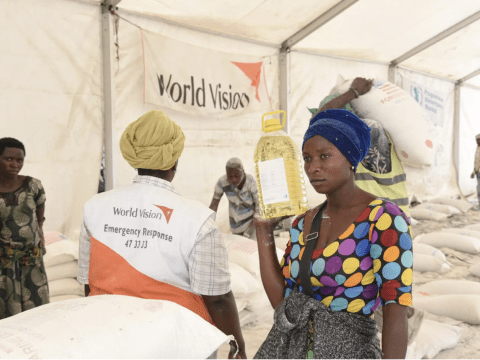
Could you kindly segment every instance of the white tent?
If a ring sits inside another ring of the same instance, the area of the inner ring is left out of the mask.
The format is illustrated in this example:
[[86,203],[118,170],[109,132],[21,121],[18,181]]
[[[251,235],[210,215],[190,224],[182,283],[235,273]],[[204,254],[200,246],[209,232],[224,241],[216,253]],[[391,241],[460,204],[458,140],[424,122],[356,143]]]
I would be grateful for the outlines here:
[[[335,84],[339,74],[348,79],[358,76],[390,80],[412,94],[429,112],[437,134],[436,154],[433,167],[424,169],[406,167],[409,192],[420,198],[442,195],[469,195],[475,191],[476,181],[470,179],[475,149],[474,135],[480,132],[480,109],[480,2],[476,0],[449,1],[445,0],[300,0],[296,1],[276,0],[104,0],[0,0],[0,113],[2,124],[1,136],[14,136],[25,143],[27,155],[23,173],[42,179],[47,192],[46,230],[59,230],[71,237],[81,224],[83,203],[96,193],[103,143],[105,147],[108,188],[130,183],[134,173],[119,153],[118,141],[126,125],[149,109],[160,108],[181,125],[187,137],[186,146],[174,184],[182,195],[198,199],[208,205],[215,182],[224,171],[224,164],[232,156],[243,159],[248,173],[253,170],[253,152],[260,133],[260,119],[263,112],[253,112],[232,117],[200,115],[153,105],[144,100],[145,82],[144,33],[153,33],[181,44],[191,45],[203,50],[263,58],[265,83],[270,108],[288,110],[288,132],[299,145],[309,118],[307,107],[316,107]],[[162,58],[170,58],[176,51],[162,52],[168,48],[158,48]],[[202,60],[185,54],[192,66]],[[314,202],[313,189],[309,188],[309,197]]]

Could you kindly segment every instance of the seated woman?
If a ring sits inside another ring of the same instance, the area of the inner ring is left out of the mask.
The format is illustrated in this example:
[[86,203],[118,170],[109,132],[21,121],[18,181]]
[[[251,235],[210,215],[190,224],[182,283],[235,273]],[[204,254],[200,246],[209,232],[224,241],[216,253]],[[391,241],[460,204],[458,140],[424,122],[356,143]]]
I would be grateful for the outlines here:
[[[278,264],[273,237],[274,220],[255,219],[260,259],[262,281],[272,306],[276,309],[274,326],[255,357],[262,358],[381,358],[395,358],[405,358],[407,346],[407,307],[412,305],[411,291],[413,258],[411,232],[408,218],[398,206],[364,191],[355,185],[354,176],[358,164],[365,156],[370,146],[370,128],[354,114],[345,110],[335,109],[321,112],[313,117],[305,134],[302,148],[306,174],[315,190],[326,195],[327,201],[296,218],[290,230],[290,239],[282,262]],[[378,340],[376,324],[372,317],[374,310],[383,304],[384,321],[382,337],[382,351]]]

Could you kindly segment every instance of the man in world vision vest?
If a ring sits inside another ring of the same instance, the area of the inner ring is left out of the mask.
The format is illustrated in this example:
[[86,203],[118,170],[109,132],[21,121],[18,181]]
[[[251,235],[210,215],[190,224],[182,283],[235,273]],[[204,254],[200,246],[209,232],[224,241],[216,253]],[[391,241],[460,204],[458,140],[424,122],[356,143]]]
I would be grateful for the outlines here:
[[[244,341],[241,332],[236,304],[230,286],[227,253],[221,239],[221,233],[214,223],[215,213],[199,202],[181,197],[171,183],[177,171],[179,158],[183,150],[185,137],[181,128],[162,111],[151,110],[127,127],[120,140],[121,155],[139,172],[132,184],[96,195],[85,204],[84,211],[84,221],[81,229],[78,280],[85,285],[85,291],[88,296],[106,294],[126,295],[149,299],[157,299],[173,301],[187,308],[215,325],[226,334],[234,336],[238,345],[237,358],[246,358]],[[231,342],[230,359],[237,350],[235,342]],[[185,347],[191,339],[186,339]]]

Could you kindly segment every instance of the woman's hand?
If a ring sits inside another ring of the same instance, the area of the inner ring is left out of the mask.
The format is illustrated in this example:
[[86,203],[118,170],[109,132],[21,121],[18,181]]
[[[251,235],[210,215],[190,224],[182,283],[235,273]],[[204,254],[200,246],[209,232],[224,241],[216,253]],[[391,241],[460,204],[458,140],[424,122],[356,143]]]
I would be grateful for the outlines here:
[[253,222],[256,228],[268,227],[273,229],[282,221],[286,219],[291,217],[291,215],[289,215],[281,217],[269,219],[263,219],[259,214],[255,214],[254,219],[253,217]]
[[371,88],[373,83],[373,80],[368,80],[364,78],[363,78],[358,77],[353,80],[351,87],[355,89],[358,93],[359,95],[363,95],[367,93]]

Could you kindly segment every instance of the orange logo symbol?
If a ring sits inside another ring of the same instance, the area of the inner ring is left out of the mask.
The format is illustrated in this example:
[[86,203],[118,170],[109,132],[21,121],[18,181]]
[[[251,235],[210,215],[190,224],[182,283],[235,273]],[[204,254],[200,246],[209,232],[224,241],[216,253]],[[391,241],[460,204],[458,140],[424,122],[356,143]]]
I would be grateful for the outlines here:
[[173,212],[173,209],[168,208],[163,206],[155,205],[157,207],[162,211],[168,224],[170,219]]
[[256,93],[255,97],[260,103],[260,99],[258,91],[260,84],[261,78],[260,80],[261,70],[263,62],[253,63],[243,63],[235,62],[231,61],[235,65],[252,81],[251,86],[255,87],[255,93]]

